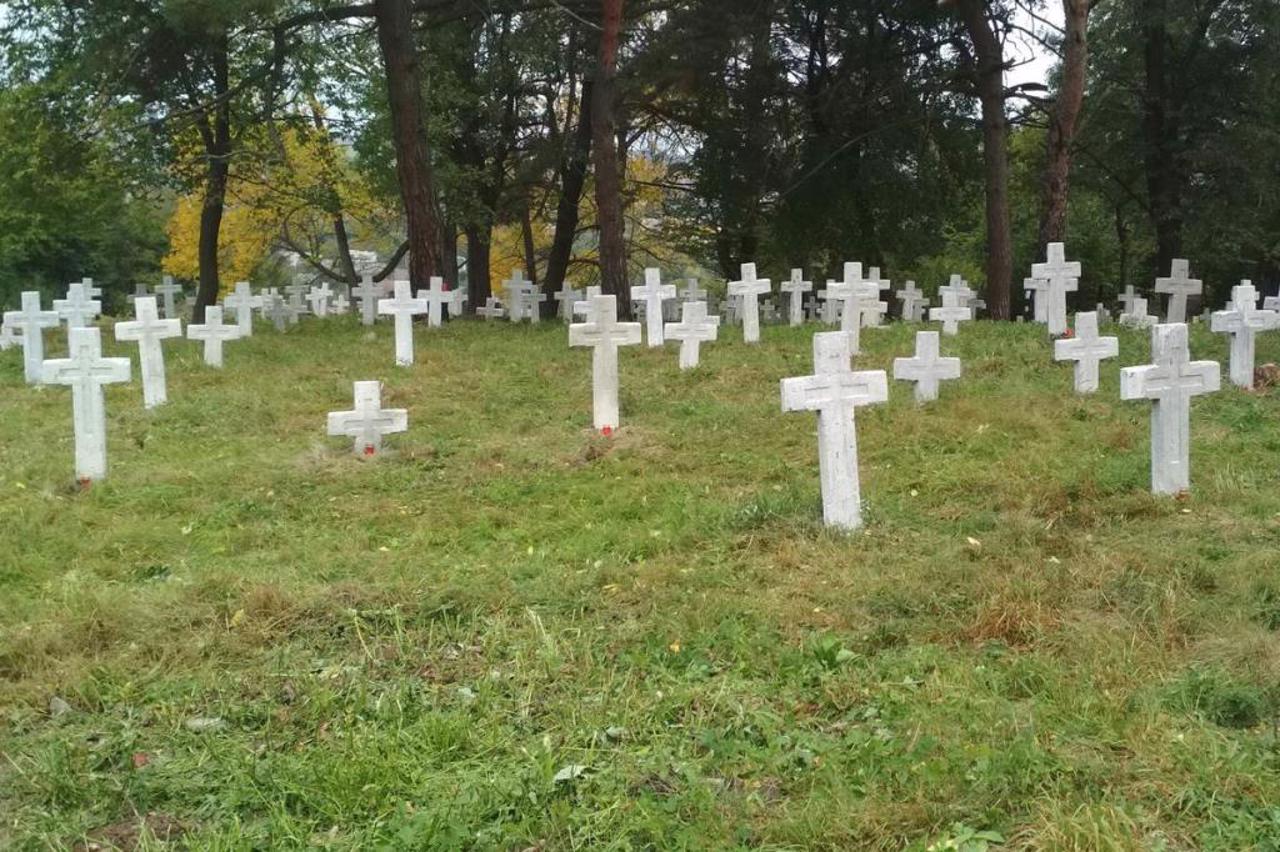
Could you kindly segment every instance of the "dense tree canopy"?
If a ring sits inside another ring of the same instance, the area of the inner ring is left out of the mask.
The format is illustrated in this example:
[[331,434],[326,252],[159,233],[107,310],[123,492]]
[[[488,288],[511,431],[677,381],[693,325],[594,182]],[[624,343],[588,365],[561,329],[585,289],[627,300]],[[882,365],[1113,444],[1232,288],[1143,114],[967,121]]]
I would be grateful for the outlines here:
[[[1189,256],[1219,298],[1242,276],[1273,288],[1280,271],[1280,53],[1280,6],[1271,0],[658,0],[536,2],[249,0],[213,4],[173,0],[21,0],[4,5],[0,113],[0,300],[12,306],[21,288],[53,289],[87,274],[118,295],[159,274],[162,258],[198,285],[204,305],[241,275],[281,274],[280,251],[293,252],[308,273],[355,281],[354,250],[379,252],[378,278],[405,264],[413,275],[469,281],[474,307],[517,265],[551,290],[564,279],[618,288],[616,268],[632,281],[645,264],[724,280],[746,259],[775,270],[804,265],[818,279],[854,258],[933,287],[952,271],[1010,293],[1017,311],[1021,273],[1040,254],[1043,235],[1062,234],[1085,265],[1084,298],[1109,295],[1129,283],[1144,288],[1173,255]],[[1045,37],[1046,49],[1071,48],[1047,91],[1009,88],[1000,72],[1016,61],[1006,47],[1048,4],[1062,7],[1075,30]],[[610,62],[610,12],[621,12],[615,59]]]

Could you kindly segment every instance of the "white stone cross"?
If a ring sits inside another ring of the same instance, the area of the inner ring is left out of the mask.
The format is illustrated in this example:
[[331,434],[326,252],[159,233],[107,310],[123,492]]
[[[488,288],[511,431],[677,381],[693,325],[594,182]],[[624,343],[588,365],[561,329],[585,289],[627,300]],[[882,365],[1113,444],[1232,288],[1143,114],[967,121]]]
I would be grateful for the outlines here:
[[1211,361],[1189,361],[1187,325],[1179,323],[1156,325],[1152,330],[1152,350],[1153,364],[1122,369],[1120,379],[1121,398],[1127,400],[1154,399],[1151,417],[1151,489],[1156,494],[1175,494],[1189,488],[1189,430],[1190,404],[1192,396],[1219,391],[1221,378],[1219,364]]
[[107,471],[105,406],[103,388],[105,384],[129,381],[132,365],[128,358],[103,358],[101,354],[101,330],[93,327],[74,327],[68,330],[69,358],[45,360],[42,366],[42,381],[47,384],[69,385],[72,389],[75,448],[75,477],[83,484],[105,477]]
[[951,274],[948,283],[939,287],[939,298],[948,293],[957,296],[957,304],[966,307],[977,297],[975,291],[969,287],[968,282],[959,274]]
[[803,294],[813,290],[813,283],[803,279],[803,270],[799,268],[792,268],[789,280],[781,282],[779,291],[788,295],[789,324],[794,327],[802,325],[804,320],[803,305]]
[[612,295],[597,295],[592,298],[586,322],[569,326],[569,346],[593,346],[593,426],[600,431],[611,431],[619,426],[618,397],[618,346],[639,344],[641,340],[641,325],[634,322],[618,323],[616,297]]
[[1029,294],[1032,304],[1033,321],[1037,323],[1047,323],[1047,310],[1048,302],[1047,295],[1048,281],[1032,277],[1024,278],[1023,285],[1024,292]]
[[235,312],[237,323],[242,337],[252,337],[253,325],[253,309],[263,309],[263,297],[259,295],[254,295],[249,282],[241,281],[236,284],[233,292],[225,297],[223,301],[225,307],[231,309]]
[[395,361],[398,366],[411,366],[414,360],[412,316],[428,312],[428,304],[425,299],[412,297],[410,282],[402,279],[394,282],[394,297],[378,300],[378,313],[393,316],[395,325]]
[[336,314],[341,315],[346,315],[349,311],[350,305],[350,301],[343,293],[339,292],[335,297],[333,303],[333,309]]
[[663,346],[664,340],[664,329],[662,303],[676,297],[675,285],[662,285],[660,270],[656,268],[645,268],[644,273],[646,283],[642,286],[634,286],[630,288],[630,296],[633,301],[638,301],[644,304],[647,343],[649,347]]
[[914,356],[910,358],[895,358],[893,362],[893,376],[895,380],[915,382],[914,394],[917,404],[937,400],[940,381],[958,379],[961,374],[961,360],[956,357],[940,357],[940,337],[937,331],[917,331],[916,336],[916,346]]
[[487,320],[491,320],[495,318],[503,318],[506,314],[506,310],[497,297],[491,295],[486,298],[485,305],[476,309],[476,314],[483,317]]
[[573,314],[573,305],[582,298],[582,291],[573,288],[568,280],[564,280],[559,290],[554,295],[557,304],[557,315],[566,322],[572,322]]
[[1131,312],[1122,314],[1118,321],[1123,325],[1139,328],[1148,328],[1154,326],[1159,319],[1155,316],[1147,313],[1148,307],[1145,297],[1135,296],[1132,301]]
[[306,297],[311,306],[312,313],[319,318],[327,317],[330,303],[333,293],[328,281],[323,281],[318,285],[310,287]]
[[95,317],[101,313],[101,303],[90,298],[82,282],[72,282],[68,287],[66,299],[54,299],[51,306],[67,324],[67,328],[84,327],[90,325]]
[[816,411],[818,416],[819,463],[824,515],[826,525],[851,530],[861,526],[861,514],[855,418],[856,407],[886,401],[888,397],[887,376],[884,370],[854,372],[851,368],[852,353],[848,334],[841,331],[814,334],[814,375],[781,380],[782,411]]
[[873,328],[881,327],[883,318],[888,312],[888,302],[880,299],[881,291],[891,290],[891,281],[880,277],[880,267],[871,267],[867,274],[867,278],[862,284],[863,297],[860,302],[861,318],[863,327]]
[[379,284],[375,283],[371,274],[365,274],[362,278],[361,283],[352,289],[352,295],[360,301],[361,319],[363,325],[370,326],[375,323],[377,311],[377,303],[382,294],[382,288]]
[[743,340],[747,343],[757,343],[760,339],[759,297],[771,293],[771,279],[757,279],[756,274],[756,265],[752,263],[743,263],[740,267],[740,280],[728,282],[727,292],[731,297],[741,297],[740,314],[743,327]]
[[1045,321],[1050,335],[1056,337],[1067,332],[1066,293],[1078,290],[1078,280],[1081,274],[1081,264],[1077,262],[1067,262],[1065,258],[1065,248],[1063,242],[1048,243],[1046,251],[1046,262],[1033,264],[1031,276],[1044,282],[1043,288],[1038,292],[1037,298],[1045,298]]
[[694,278],[685,279],[685,285],[679,292],[679,298],[683,301],[701,301],[706,299],[708,294],[706,290],[698,287],[698,279]]
[[901,302],[901,313],[903,321],[912,322],[919,322],[923,320],[924,311],[928,304],[928,300],[924,296],[923,292],[918,289],[913,280],[908,280],[902,289],[895,292],[896,299]]
[[145,282],[136,282],[134,292],[126,297],[126,303],[130,305],[134,305],[137,298],[147,297],[151,295]]
[[839,282],[828,280],[826,291],[826,302],[834,318],[834,312],[839,310],[841,331],[848,336],[851,352],[857,354],[860,350],[860,337],[861,317],[860,302],[862,295],[862,265],[858,262],[845,262],[843,266],[843,280]]
[[16,326],[11,325],[0,319],[0,351],[4,351],[15,346],[21,347],[22,343],[22,339]]
[[165,318],[175,318],[177,314],[175,304],[175,297],[183,295],[183,288],[175,282],[172,276],[163,276],[162,284],[156,287],[156,294],[162,298]]
[[1212,313],[1211,328],[1212,332],[1226,333],[1231,336],[1229,373],[1232,383],[1243,388],[1252,388],[1254,383],[1255,339],[1257,332],[1280,328],[1280,313],[1257,308],[1257,293],[1251,282],[1246,280],[1232,289],[1232,302],[1228,309]]
[[708,316],[706,301],[681,302],[681,321],[666,324],[666,336],[681,343],[679,358],[679,365],[682,370],[696,367],[699,362],[701,342],[717,340],[720,316]]
[[943,325],[943,333],[950,335],[958,335],[959,323],[972,319],[972,309],[960,303],[960,297],[951,291],[942,293],[942,306],[929,309],[929,316],[931,321],[941,321]]
[[86,298],[93,300],[101,300],[103,293],[102,288],[96,285],[91,277],[82,277],[81,284]]
[[296,322],[297,318],[308,311],[305,300],[310,289],[310,285],[296,279],[294,284],[287,285],[283,288],[292,314],[291,321]]
[[381,404],[381,383],[377,381],[355,381],[354,386],[354,410],[327,413],[327,431],[330,436],[348,436],[354,438],[353,449],[357,456],[373,456],[381,449],[383,435],[404,432],[408,429],[408,413],[406,409],[382,409]]
[[164,357],[161,343],[162,339],[182,337],[181,319],[159,319],[156,298],[152,296],[138,296],[134,305],[136,320],[118,323],[113,327],[116,341],[133,341],[139,343],[139,355],[145,408],[153,408],[167,402],[167,393]]
[[524,278],[524,270],[514,269],[510,278],[503,282],[508,294],[508,302],[510,306],[509,319],[517,323],[526,318],[532,323],[541,323],[539,304],[547,300],[547,294],[539,292],[533,281]]
[[1165,323],[1182,323],[1186,321],[1187,296],[1202,294],[1203,286],[1202,280],[1192,279],[1189,272],[1189,261],[1185,259],[1172,259],[1170,275],[1166,277],[1156,277],[1154,292],[1169,294]]
[[204,341],[203,355],[206,365],[219,368],[223,366],[223,342],[242,337],[239,325],[223,325],[223,307],[211,304],[206,309],[204,324],[187,324],[187,339]]
[[42,380],[44,355],[43,336],[43,328],[57,328],[61,322],[61,318],[55,310],[45,311],[41,309],[41,295],[39,291],[23,291],[21,295],[21,310],[4,312],[3,319],[4,324],[21,332],[21,338],[24,351],[24,376],[28,384],[39,384]]
[[1054,341],[1054,361],[1074,361],[1074,388],[1077,393],[1092,393],[1097,391],[1099,380],[1099,361],[1119,355],[1119,342],[1117,337],[1100,337],[1098,333],[1098,314],[1094,312],[1077,312],[1075,316],[1075,329],[1072,337]]
[[430,276],[429,281],[429,288],[425,290],[417,290],[417,297],[427,303],[428,307],[427,311],[428,327],[433,328],[438,328],[442,326],[445,306],[454,300],[453,293],[445,288],[443,278],[439,276]]
[[272,322],[277,332],[285,332],[290,320],[290,308],[283,297],[275,293],[271,293],[263,297],[266,301],[265,314]]
[[446,290],[447,295],[444,304],[448,311],[448,315],[454,318],[463,316],[465,305],[469,298],[467,290],[461,287],[454,287],[456,288]]
[[574,317],[585,316],[590,312],[591,305],[593,298],[601,294],[601,286],[588,286],[583,300],[575,302],[572,307],[572,312]]
[[1122,313],[1133,314],[1134,300],[1138,297],[1134,289],[1133,285],[1126,285],[1125,291],[1118,296],[1118,300],[1122,305]]

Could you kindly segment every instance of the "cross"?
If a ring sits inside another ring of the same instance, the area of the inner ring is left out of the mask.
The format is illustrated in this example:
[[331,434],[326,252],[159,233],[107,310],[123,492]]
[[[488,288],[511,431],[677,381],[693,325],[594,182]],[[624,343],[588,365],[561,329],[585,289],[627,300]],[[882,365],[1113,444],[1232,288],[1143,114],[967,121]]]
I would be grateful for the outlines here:
[[1263,300],[1263,310],[1271,310],[1280,311],[1280,295],[1275,296],[1266,296]]
[[1140,328],[1146,328],[1155,325],[1159,319],[1155,316],[1147,314],[1148,304],[1145,298],[1135,296],[1132,301],[1131,313],[1122,314],[1120,318],[1120,324]]
[[187,324],[187,339],[204,341],[204,360],[207,365],[219,368],[223,366],[223,342],[242,337],[239,325],[223,325],[223,307],[215,305],[211,305],[206,308],[205,322],[203,325]]
[[1168,294],[1166,323],[1181,323],[1186,321],[1187,296],[1198,295],[1204,290],[1202,280],[1189,278],[1189,261],[1185,259],[1172,259],[1170,275],[1166,277],[1156,277],[1154,292]]
[[335,297],[333,303],[333,307],[335,314],[344,315],[349,312],[350,302],[346,296],[340,292]]
[[618,346],[639,344],[641,340],[641,325],[635,322],[619,323],[617,319],[617,304],[615,295],[597,295],[592,298],[585,323],[571,324],[569,328],[569,345],[578,347],[587,346],[593,347],[593,425],[599,431],[616,429],[619,424],[618,399]]
[[941,321],[943,325],[943,333],[950,335],[958,334],[959,323],[972,319],[972,312],[970,308],[961,304],[960,299],[953,291],[942,292],[942,307],[929,308],[929,316],[931,321]]
[[329,304],[333,294],[328,281],[322,281],[320,285],[309,287],[306,298],[310,302],[312,313],[321,318],[328,317]]
[[159,319],[155,296],[137,296],[134,305],[136,320],[116,323],[114,327],[114,336],[117,341],[136,341],[139,345],[139,355],[144,397],[144,407],[153,408],[167,401],[165,366],[161,340],[182,336],[181,319]]
[[262,309],[264,298],[260,295],[254,296],[249,282],[242,281],[236,283],[234,291],[224,298],[223,302],[225,307],[235,311],[238,326],[243,337],[248,337],[252,335],[253,327],[253,317],[252,313],[255,308]]
[[57,312],[62,320],[66,321],[68,328],[88,326],[97,315],[101,314],[101,302],[92,299],[88,294],[83,282],[74,282],[68,285],[67,295],[65,299],[55,299],[52,303],[53,310]]
[[41,295],[39,291],[23,291],[21,295],[21,310],[4,312],[3,325],[20,331],[24,353],[24,376],[28,384],[40,384],[43,370],[42,365],[44,358],[43,329],[59,327],[61,319],[56,310],[44,311],[41,307]]
[[1126,285],[1124,292],[1118,296],[1118,300],[1123,305],[1122,313],[1133,313],[1134,301],[1138,297],[1134,289],[1133,285]]
[[124,382],[130,380],[131,364],[129,358],[103,358],[101,354],[101,330],[93,327],[72,327],[68,332],[69,357],[43,361],[41,377],[44,383],[67,385],[72,389],[75,448],[75,476],[83,484],[105,477],[107,471],[106,450],[106,424],[103,388],[106,384]]
[[1037,323],[1046,323],[1048,302],[1046,296],[1048,282],[1042,279],[1031,277],[1027,277],[1023,283],[1024,293],[1029,293],[1033,308],[1033,321]]
[[486,297],[485,305],[476,309],[476,314],[485,317],[486,320],[491,320],[495,318],[502,318],[507,314],[499,299],[493,296]]
[[698,287],[698,279],[694,278],[685,279],[685,285],[679,292],[679,298],[683,301],[698,301],[705,300],[708,294],[706,290]]
[[446,288],[447,296],[445,302],[445,306],[448,310],[449,317],[461,317],[465,309],[465,304],[469,298],[469,295],[465,289],[460,287],[450,290]]
[[165,318],[172,318],[176,317],[175,301],[175,296],[180,296],[184,292],[180,285],[176,284],[172,276],[163,276],[162,284],[157,286],[155,293],[163,298],[164,314]]
[[100,300],[103,294],[102,288],[96,285],[91,277],[83,277],[79,283],[81,284],[86,298],[96,300]]
[[574,317],[585,316],[589,313],[592,299],[601,294],[601,287],[597,286],[587,286],[585,292],[585,297],[582,301],[577,301],[573,304],[572,311]]
[[728,282],[727,291],[728,295],[741,298],[740,313],[743,329],[743,340],[747,343],[758,343],[760,338],[759,325],[759,297],[768,294],[771,289],[771,279],[757,279],[756,274],[756,264],[743,262],[740,266],[740,280]]
[[327,431],[330,436],[349,436],[354,438],[353,448],[356,455],[364,457],[371,456],[381,449],[383,435],[404,432],[408,426],[408,412],[404,409],[382,409],[381,404],[381,383],[377,381],[355,381],[354,386],[354,406],[352,411],[329,412],[327,416]]
[[708,316],[706,301],[681,302],[681,321],[666,324],[666,336],[681,342],[679,358],[679,365],[682,370],[696,367],[699,362],[700,344],[705,341],[713,341],[717,339],[720,316]]
[[853,372],[850,366],[852,355],[849,336],[841,331],[814,334],[814,375],[781,380],[782,411],[817,411],[818,418],[820,478],[825,524],[850,530],[861,526],[860,488],[858,475],[855,412],[857,407],[886,401],[888,397],[887,376],[883,370]]
[[270,291],[265,297],[266,305],[265,314],[272,322],[277,332],[284,332],[290,320],[290,309],[282,296]]
[[1099,383],[1099,364],[1101,360],[1116,357],[1119,353],[1119,343],[1117,337],[1100,337],[1098,333],[1098,314],[1094,312],[1077,312],[1075,316],[1075,329],[1072,337],[1054,341],[1054,361],[1074,361],[1074,388],[1078,394],[1096,393]]
[[377,308],[377,300],[382,296],[382,287],[375,283],[371,274],[364,274],[360,284],[352,289],[352,295],[360,300],[362,324],[370,327],[375,323]]
[[1257,332],[1280,328],[1280,314],[1274,311],[1257,309],[1257,293],[1251,282],[1246,280],[1232,289],[1232,302],[1228,309],[1212,313],[1211,328],[1212,332],[1228,333],[1231,337],[1229,372],[1231,381],[1237,386],[1248,389],[1254,385],[1255,339]]
[[860,306],[862,323],[863,327],[880,327],[884,316],[888,310],[888,303],[879,298],[882,291],[891,289],[891,281],[880,278],[880,267],[871,267],[868,273],[867,278],[862,284],[862,292],[864,297],[861,301]]
[[429,289],[417,291],[417,297],[427,303],[428,326],[432,328],[441,327],[443,322],[443,309],[446,304],[453,301],[453,294],[445,288],[442,277],[432,275],[429,279]]
[[793,268],[790,275],[790,279],[780,284],[780,292],[788,294],[789,324],[794,327],[802,325],[804,320],[803,305],[803,294],[813,290],[813,283],[803,279],[803,270],[799,268]]
[[849,337],[851,351],[856,355],[860,349],[860,320],[861,311],[859,305],[861,297],[862,267],[860,262],[845,262],[843,268],[843,280],[839,282],[828,280],[826,294],[827,304],[833,316],[837,305],[841,306],[840,322],[842,331]]
[[1175,494],[1189,488],[1189,431],[1190,403],[1193,396],[1218,391],[1220,387],[1220,365],[1211,361],[1190,361],[1187,326],[1181,323],[1157,325],[1152,330],[1153,364],[1121,369],[1120,394],[1124,400],[1154,399],[1151,417],[1151,489],[1156,494]]
[[1033,264],[1032,269],[1032,277],[1043,281],[1043,296],[1046,300],[1045,318],[1050,336],[1059,336],[1067,332],[1066,307],[1066,293],[1078,290],[1078,280],[1081,274],[1081,264],[1077,262],[1066,262],[1065,257],[1065,248],[1063,242],[1048,243],[1046,254],[1046,262]]
[[581,299],[582,292],[572,287],[571,283],[565,279],[558,291],[554,294],[554,298],[557,303],[557,315],[566,322],[572,322],[574,303]]
[[15,346],[22,346],[22,339],[18,332],[17,327],[0,320],[0,351],[4,351]]
[[535,284],[524,278],[524,271],[520,269],[514,269],[510,278],[502,283],[508,293],[510,308],[510,318],[512,322],[518,322],[527,317],[531,323],[540,323],[539,303],[545,302],[547,298],[546,294],[538,292]]
[[134,305],[137,298],[147,297],[152,294],[148,291],[147,285],[143,282],[136,282],[133,294],[126,296],[126,303],[130,305]]
[[959,274],[951,274],[949,278],[948,284],[939,287],[939,297],[947,293],[951,293],[957,297],[957,304],[967,307],[970,301],[975,298],[976,294],[968,285],[968,282]]
[[[308,293],[311,288],[309,284],[304,283],[300,280],[296,280],[293,284],[286,285],[283,289],[288,298],[288,302],[296,315],[301,315],[307,311],[305,300]],[[299,279],[304,276],[298,276]]]
[[940,357],[940,337],[937,331],[918,331],[916,335],[916,347],[914,356],[910,358],[895,358],[893,362],[893,376],[895,380],[915,382],[914,394],[917,404],[937,400],[940,381],[958,379],[961,374],[961,360],[955,357]]
[[662,306],[663,301],[676,298],[676,289],[674,285],[662,285],[660,270],[655,268],[644,269],[645,285],[630,288],[631,300],[642,302],[645,306],[645,319],[647,343],[651,347],[663,346],[664,341],[664,328]]
[[410,281],[397,279],[394,284],[394,297],[377,301],[379,314],[393,315],[395,326],[395,363],[400,366],[410,366],[414,361],[412,316],[427,312],[429,306],[425,299],[412,297]]
[[917,289],[914,280],[907,280],[903,289],[895,292],[895,298],[901,302],[901,314],[904,321],[913,322],[918,322],[922,321],[928,301],[924,296],[923,292]]

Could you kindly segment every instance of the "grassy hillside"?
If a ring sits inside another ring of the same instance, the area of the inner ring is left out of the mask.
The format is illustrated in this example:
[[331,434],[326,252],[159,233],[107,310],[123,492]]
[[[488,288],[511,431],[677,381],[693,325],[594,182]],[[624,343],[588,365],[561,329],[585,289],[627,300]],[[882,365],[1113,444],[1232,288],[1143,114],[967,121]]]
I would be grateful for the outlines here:
[[[1280,393],[1226,390],[1193,406],[1193,493],[1183,501],[1148,495],[1148,405],[1118,401],[1118,365],[1148,362],[1147,335],[1121,329],[1121,359],[1104,364],[1101,393],[1088,400],[1072,396],[1070,364],[1054,364],[1041,327],[974,323],[942,348],[963,358],[965,375],[923,410],[894,382],[889,403],[857,414],[867,528],[847,538],[821,529],[814,415],[781,413],[777,380],[810,372],[812,329],[765,328],[763,345],[748,348],[727,328],[696,371],[680,374],[674,350],[625,349],[621,360],[623,428],[609,440],[590,433],[590,352],[567,349],[564,329],[464,322],[418,338],[418,365],[394,369],[390,326],[367,332],[352,317],[228,344],[224,372],[204,368],[195,343],[169,346],[170,405],[146,413],[138,384],[109,388],[110,478],[83,493],[73,490],[69,390],[23,386],[20,352],[0,353],[0,846],[65,849],[87,838],[154,849],[156,832],[190,848],[617,849],[668,848],[916,848],[990,831],[1014,848],[1271,848],[1280,832],[1280,755],[1274,728],[1280,692]],[[383,379],[385,405],[410,409],[410,428],[372,462],[353,458],[348,440],[324,437],[325,412],[350,406],[352,379]],[[883,368],[912,349],[911,327],[865,332],[860,368]],[[1193,355],[1225,359],[1226,339],[1195,327]],[[1259,362],[1280,360],[1280,333],[1259,338]]]

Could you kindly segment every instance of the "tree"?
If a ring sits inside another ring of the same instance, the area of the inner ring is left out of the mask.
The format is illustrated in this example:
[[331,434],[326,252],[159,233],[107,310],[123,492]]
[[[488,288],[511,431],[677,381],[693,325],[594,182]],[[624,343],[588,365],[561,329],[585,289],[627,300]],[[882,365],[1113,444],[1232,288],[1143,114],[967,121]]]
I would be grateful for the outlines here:
[[1043,212],[1039,232],[1039,245],[1063,241],[1065,236],[1072,148],[1085,91],[1088,50],[1087,31],[1091,0],[1062,0],[1064,16],[1064,30],[1058,90],[1050,111],[1046,147]]
[[592,138],[599,238],[600,280],[603,293],[618,296],[618,312],[621,317],[631,318],[631,306],[627,288],[626,256],[620,171],[616,137],[618,106],[616,92],[617,60],[623,8],[623,0],[601,0],[601,25],[596,73],[592,94],[594,100],[591,108]]

